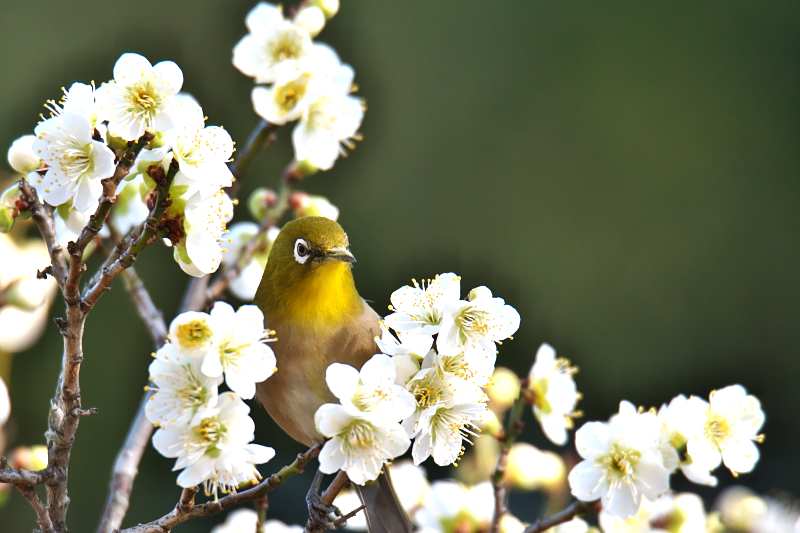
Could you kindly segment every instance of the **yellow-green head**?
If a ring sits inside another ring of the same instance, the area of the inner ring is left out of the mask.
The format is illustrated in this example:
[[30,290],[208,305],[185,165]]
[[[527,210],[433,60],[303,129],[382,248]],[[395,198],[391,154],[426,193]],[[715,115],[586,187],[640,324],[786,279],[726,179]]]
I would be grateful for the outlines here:
[[339,224],[325,217],[303,217],[288,223],[282,228],[271,249],[266,267],[254,301],[270,319],[313,328],[323,327],[339,323],[362,311],[362,302],[355,288],[351,270],[356,258],[350,253],[348,238]]

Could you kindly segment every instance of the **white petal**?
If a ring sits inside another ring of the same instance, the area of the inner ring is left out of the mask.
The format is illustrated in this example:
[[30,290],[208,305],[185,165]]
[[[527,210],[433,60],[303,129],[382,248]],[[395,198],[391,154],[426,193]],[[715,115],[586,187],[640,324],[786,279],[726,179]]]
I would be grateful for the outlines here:
[[576,449],[583,459],[594,459],[597,455],[607,453],[608,449],[608,427],[605,423],[599,422],[590,422],[583,425],[575,434],[575,441]]
[[580,463],[573,468],[568,477],[572,494],[577,498],[583,501],[594,501],[600,498],[606,489],[606,484],[604,481],[603,475],[598,465],[592,461],[587,460]]
[[394,383],[396,376],[395,366],[391,358],[385,354],[376,354],[366,362],[365,362],[361,369],[360,374],[361,381],[366,385],[375,385],[384,382]]
[[341,440],[337,437],[325,443],[319,455],[319,469],[324,473],[332,474],[341,469],[345,462],[346,456],[341,446]]
[[326,382],[328,387],[335,396],[341,400],[351,398],[357,389],[359,381],[359,372],[351,366],[339,363],[330,364],[326,371]]

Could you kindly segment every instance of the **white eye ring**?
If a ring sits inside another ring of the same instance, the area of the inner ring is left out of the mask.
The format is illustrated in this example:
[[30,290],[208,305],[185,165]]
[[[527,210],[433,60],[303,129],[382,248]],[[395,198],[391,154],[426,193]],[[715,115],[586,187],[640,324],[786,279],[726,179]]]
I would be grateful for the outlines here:
[[304,264],[309,259],[310,255],[310,248],[307,242],[301,238],[296,241],[294,249],[294,256],[296,261],[300,264]]

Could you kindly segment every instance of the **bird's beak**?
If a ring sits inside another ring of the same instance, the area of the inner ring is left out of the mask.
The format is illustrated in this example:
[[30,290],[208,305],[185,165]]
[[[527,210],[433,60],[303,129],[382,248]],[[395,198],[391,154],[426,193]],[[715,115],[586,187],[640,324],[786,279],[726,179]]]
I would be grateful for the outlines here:
[[355,263],[356,259],[349,250],[338,246],[331,249],[320,258],[324,261],[334,260],[339,261],[350,263]]

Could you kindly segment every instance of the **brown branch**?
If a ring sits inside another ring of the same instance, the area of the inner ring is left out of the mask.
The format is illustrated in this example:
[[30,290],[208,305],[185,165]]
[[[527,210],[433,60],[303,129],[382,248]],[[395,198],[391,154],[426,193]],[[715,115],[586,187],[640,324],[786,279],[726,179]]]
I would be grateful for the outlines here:
[[[144,394],[123,445],[118,453],[113,470],[109,493],[103,515],[98,529],[98,533],[107,533],[119,527],[127,512],[134,481],[138,473],[138,467],[153,431],[153,424],[146,418],[145,410],[152,393],[148,391]],[[146,325],[157,351],[166,341],[167,328],[160,310],[156,307],[133,266],[122,273],[125,286],[136,306],[137,312]]]
[[504,481],[504,477],[508,461],[508,455],[511,448],[522,429],[523,423],[521,419],[526,402],[525,396],[521,391],[509,415],[508,421],[501,439],[501,448],[495,470],[492,476],[492,480],[494,496],[494,514],[490,529],[490,533],[499,533],[502,517],[507,511],[506,501],[507,493],[507,487]]
[[338,518],[334,521],[332,525],[334,530],[335,529],[341,526],[346,526],[346,521],[353,517],[359,512],[365,509],[365,505],[362,505],[350,512]]
[[227,193],[231,198],[235,198],[241,183],[241,179],[246,173],[256,154],[267,147],[277,138],[274,133],[278,126],[261,119],[252,132],[246,142],[244,148],[238,155],[235,161],[230,168],[234,178],[234,181],[231,186],[227,188]]
[[575,501],[564,510],[550,517],[541,519],[536,522],[524,531],[524,533],[542,533],[558,525],[569,521],[579,515],[597,513],[601,510],[601,505],[599,501],[590,503],[579,501]]
[[263,497],[268,492],[284,484],[286,480],[292,476],[303,472],[303,468],[309,461],[318,456],[323,443],[319,443],[303,453],[299,454],[293,463],[283,468],[253,488],[237,493],[229,495],[216,501],[198,505],[193,504],[194,496],[197,492],[197,488],[184,489],[180,501],[171,512],[154,521],[123,530],[115,530],[115,533],[168,533],[179,524],[193,518],[216,514],[231,506]]
[[28,500],[35,511],[37,516],[37,521],[41,529],[41,533],[54,533],[53,525],[48,515],[47,508],[40,499],[33,486],[25,485],[17,485],[17,488],[22,495]]
[[49,474],[49,470],[29,471],[8,467],[6,468],[0,469],[0,483],[6,483],[18,486],[29,486],[43,484],[47,481]]
[[35,188],[30,185],[27,181],[23,179],[19,183],[21,198],[27,203],[33,218],[46,244],[50,258],[51,266],[44,270],[42,276],[45,272],[52,275],[56,280],[63,292],[67,268],[67,263],[60,245],[56,237],[54,221],[51,213],[47,211],[39,201]]
[[339,471],[337,475],[323,493],[320,499],[320,504],[326,507],[331,507],[335,499],[344,487],[349,483],[349,479],[345,471]]

